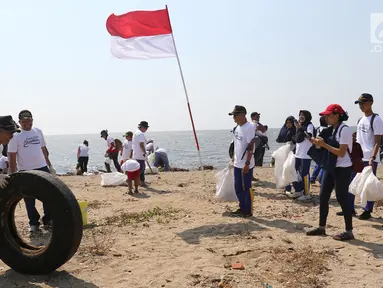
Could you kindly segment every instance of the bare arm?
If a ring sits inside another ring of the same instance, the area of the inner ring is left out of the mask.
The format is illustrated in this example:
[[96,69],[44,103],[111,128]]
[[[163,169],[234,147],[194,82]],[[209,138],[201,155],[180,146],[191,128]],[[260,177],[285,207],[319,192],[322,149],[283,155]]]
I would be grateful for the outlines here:
[[50,166],[51,168],[51,163],[48,156],[48,152],[46,147],[45,146],[41,148],[44,155],[44,157],[49,168]]
[[266,129],[262,124],[258,123],[257,128],[257,130],[262,132],[262,133],[266,132]]
[[12,174],[16,172],[16,153],[8,153],[9,159],[9,174]]
[[146,151],[145,147],[144,142],[140,142],[140,147],[144,155],[146,155]]

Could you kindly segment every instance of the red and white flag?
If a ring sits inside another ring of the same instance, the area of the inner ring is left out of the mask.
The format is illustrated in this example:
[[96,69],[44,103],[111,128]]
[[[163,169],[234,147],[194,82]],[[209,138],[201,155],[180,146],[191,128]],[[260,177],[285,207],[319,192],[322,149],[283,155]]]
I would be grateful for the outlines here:
[[106,27],[111,36],[111,53],[116,57],[122,59],[149,59],[175,57],[176,55],[175,48],[172,36],[172,30],[167,9],[152,11],[134,11],[118,16],[113,14],[109,16],[106,23]]

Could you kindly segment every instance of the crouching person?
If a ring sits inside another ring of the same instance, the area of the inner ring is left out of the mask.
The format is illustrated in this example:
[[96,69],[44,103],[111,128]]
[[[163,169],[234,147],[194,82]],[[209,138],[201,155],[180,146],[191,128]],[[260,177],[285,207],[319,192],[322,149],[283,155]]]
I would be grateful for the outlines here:
[[130,159],[124,162],[121,167],[122,171],[127,174],[127,181],[129,189],[128,195],[132,195],[133,193],[133,180],[134,182],[135,189],[134,193],[139,193],[138,188],[140,184],[140,162],[139,164],[136,160]]
[[239,201],[239,209],[231,214],[232,216],[243,217],[251,217],[253,214],[253,194],[251,189],[253,170],[255,164],[253,155],[254,145],[253,141],[255,136],[253,125],[247,121],[246,116],[247,112],[245,107],[237,105],[229,115],[233,116],[234,122],[238,125],[234,132],[234,182],[236,194]]

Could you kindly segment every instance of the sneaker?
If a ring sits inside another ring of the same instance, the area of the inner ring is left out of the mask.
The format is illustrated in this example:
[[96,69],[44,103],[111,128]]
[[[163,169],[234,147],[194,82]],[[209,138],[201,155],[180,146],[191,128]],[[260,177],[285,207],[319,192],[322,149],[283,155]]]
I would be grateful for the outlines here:
[[31,225],[29,229],[30,234],[31,233],[35,233],[39,231],[39,227],[36,225]]
[[312,229],[306,232],[306,235],[309,236],[322,236],[326,235],[326,233],[325,229],[318,227],[313,229]]
[[311,196],[309,195],[304,195],[300,196],[297,200],[300,201],[310,201],[311,200]]
[[299,191],[301,192],[291,192],[289,196],[291,198],[295,198],[293,199],[298,198],[304,195],[303,191]]
[[253,216],[253,214],[249,213],[241,213],[241,215],[240,216],[244,218],[249,218]]
[[[344,215],[343,211],[340,211],[335,214],[338,216],[344,216]],[[357,215],[356,211],[354,210],[353,209],[352,216],[356,217]]]
[[242,213],[240,209],[238,209],[238,210],[230,212],[230,215],[235,216],[242,215]]
[[368,220],[372,217],[370,212],[369,212],[365,210],[359,217],[360,220]]

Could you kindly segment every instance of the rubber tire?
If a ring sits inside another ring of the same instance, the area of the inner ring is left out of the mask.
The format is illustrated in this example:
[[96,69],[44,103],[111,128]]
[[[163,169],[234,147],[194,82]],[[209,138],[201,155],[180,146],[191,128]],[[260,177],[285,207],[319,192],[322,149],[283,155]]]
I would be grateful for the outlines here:
[[[13,174],[10,179],[8,187],[0,191],[0,259],[6,264],[14,270],[20,273],[34,275],[41,275],[48,274],[54,271],[70,260],[77,251],[82,239],[83,227],[81,211],[77,201],[70,189],[58,178],[48,173],[39,171],[28,171]],[[42,247],[33,246],[24,242],[17,232],[14,216],[14,212],[17,204],[23,197],[32,197],[45,203],[50,211],[52,222],[51,242],[46,246]]]

